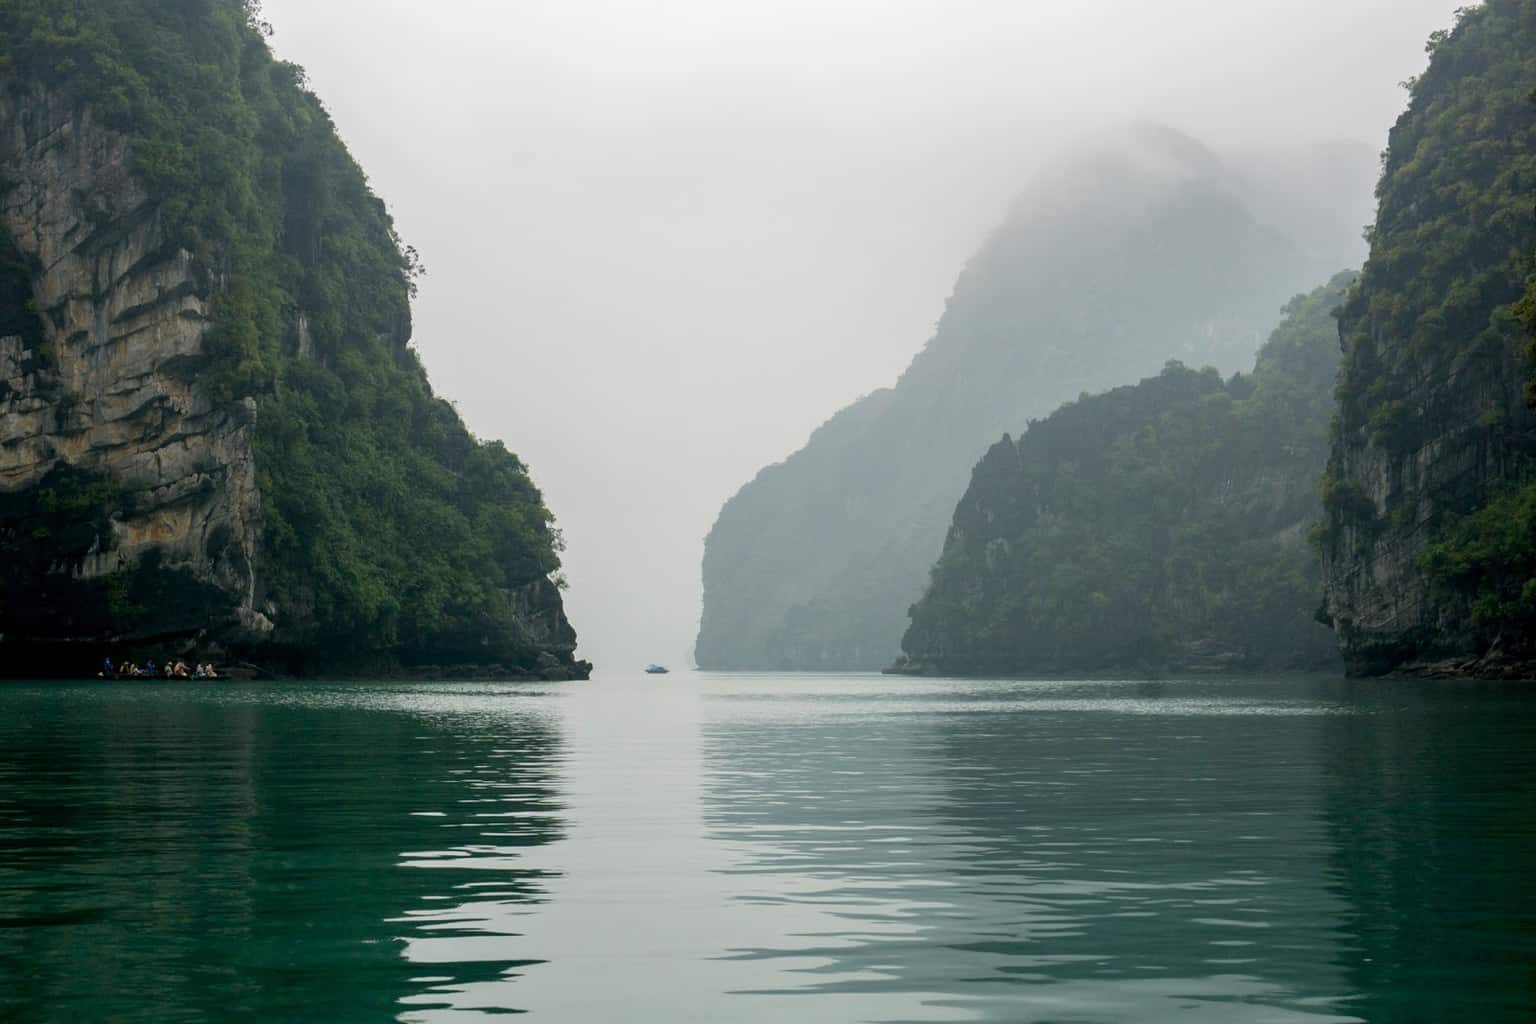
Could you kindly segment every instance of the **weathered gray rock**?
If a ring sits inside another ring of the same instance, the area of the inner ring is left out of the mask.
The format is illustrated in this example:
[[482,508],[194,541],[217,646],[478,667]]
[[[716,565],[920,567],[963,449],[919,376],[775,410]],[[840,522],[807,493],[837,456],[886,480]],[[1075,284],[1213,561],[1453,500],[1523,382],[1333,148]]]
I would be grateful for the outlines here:
[[28,91],[0,90],[0,223],[37,267],[33,290],[46,341],[31,349],[18,337],[0,339],[0,495],[33,489],[58,467],[67,466],[111,479],[121,497],[110,524],[110,539],[73,565],[55,567],[82,580],[99,579],[132,568],[153,552],[166,572],[182,572],[228,598],[222,617],[228,627],[259,636],[272,625],[254,606],[260,511],[253,454],[256,402],[218,403],[184,371],[206,351],[210,290],[206,269],[166,242],[156,205],[129,171],[128,139],[96,122],[89,111],[36,86]]
[[1333,510],[1337,538],[1324,561],[1327,612],[1337,633],[1350,672],[1363,676],[1395,671],[1436,675],[1531,675],[1536,665],[1514,668],[1496,656],[1484,670],[1482,663],[1498,644],[1473,623],[1469,602],[1456,594],[1434,589],[1420,560],[1439,522],[1481,506],[1501,483],[1513,478],[1526,455],[1524,438],[1536,435],[1536,418],[1523,401],[1524,358],[1519,338],[1512,337],[1481,361],[1457,364],[1454,351],[1445,353],[1440,374],[1423,374],[1402,346],[1384,338],[1378,354],[1384,365],[1381,378],[1392,383],[1394,398],[1405,403],[1415,420],[1439,427],[1406,448],[1373,436],[1369,427],[1346,419],[1333,450],[1332,473],[1355,488],[1368,504],[1349,517]]

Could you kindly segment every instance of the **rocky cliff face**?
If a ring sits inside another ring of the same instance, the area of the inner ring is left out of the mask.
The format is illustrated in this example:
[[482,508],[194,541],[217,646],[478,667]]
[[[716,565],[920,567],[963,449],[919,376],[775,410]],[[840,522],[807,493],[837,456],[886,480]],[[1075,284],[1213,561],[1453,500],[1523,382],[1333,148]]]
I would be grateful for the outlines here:
[[[98,641],[116,631],[115,619],[89,597],[95,586],[151,564],[161,580],[176,579],[184,597],[142,623],[143,636],[209,629],[256,638],[272,627],[255,606],[260,507],[253,454],[256,402],[216,402],[199,389],[184,369],[204,356],[210,283],[188,253],[166,245],[155,204],[130,172],[128,139],[94,121],[89,109],[39,87],[0,89],[0,227],[9,235],[26,275],[39,330],[0,338],[0,492],[14,510],[27,492],[47,491],[55,506],[7,522],[0,544],[11,563],[5,594],[11,636]],[[58,508],[66,471],[74,488],[84,481],[110,481],[110,496],[76,509]],[[90,539],[39,562],[25,555],[84,527]]]
[[1429,556],[1456,524],[1528,474],[1536,444],[1536,422],[1522,392],[1528,375],[1527,332],[1512,312],[1526,285],[1527,256],[1536,248],[1536,110],[1528,99],[1536,77],[1536,2],[1496,0],[1467,11],[1454,31],[1434,37],[1429,70],[1413,84],[1410,106],[1391,133],[1369,263],[1342,317],[1345,352],[1332,454],[1325,483],[1326,612],[1336,629],[1350,672],[1365,675],[1404,670],[1496,675],[1536,675],[1528,628],[1482,603],[1486,581],[1460,556],[1438,574]]

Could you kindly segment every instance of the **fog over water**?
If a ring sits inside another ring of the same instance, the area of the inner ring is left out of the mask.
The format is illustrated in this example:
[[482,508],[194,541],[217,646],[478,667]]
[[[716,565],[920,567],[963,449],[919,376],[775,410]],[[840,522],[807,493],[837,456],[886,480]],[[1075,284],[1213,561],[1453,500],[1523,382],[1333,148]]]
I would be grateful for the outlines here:
[[1091,5],[999,0],[513,0],[366,0],[265,0],[278,55],[304,65],[345,139],[430,269],[416,306],[416,342],[436,385],[480,436],[502,438],[529,463],[565,533],[569,608],[587,658],[615,669],[654,659],[686,665],[698,620],[701,543],[723,501],[847,402],[893,380],[929,336],[959,269],[1033,170],[1076,138],[1137,117],[1167,122],[1219,150],[1352,140],[1380,149],[1405,97],[1395,83],[1422,71],[1427,34],[1450,25],[1460,0],[1109,0]]

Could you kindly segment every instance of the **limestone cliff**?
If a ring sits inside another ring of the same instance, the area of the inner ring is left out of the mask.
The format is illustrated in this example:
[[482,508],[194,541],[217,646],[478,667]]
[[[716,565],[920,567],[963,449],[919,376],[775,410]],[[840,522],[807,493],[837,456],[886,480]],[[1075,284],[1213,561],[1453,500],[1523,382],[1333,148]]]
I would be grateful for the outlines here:
[[[1519,561],[1520,538],[1504,544],[1454,542],[1466,521],[1529,475],[1536,446],[1536,418],[1525,402],[1528,333],[1513,311],[1525,288],[1529,254],[1536,248],[1536,109],[1529,98],[1536,81],[1536,4],[1528,0],[1494,0],[1464,12],[1455,30],[1432,38],[1430,68],[1412,84],[1410,105],[1391,133],[1369,261],[1341,320],[1345,350],[1331,458],[1325,484],[1326,614],[1334,625],[1350,672],[1363,675],[1409,670],[1489,675],[1536,675],[1528,610],[1518,606],[1532,594]],[[1531,527],[1512,514],[1488,525],[1517,532]]]
[[[0,494],[17,517],[0,543],[7,558],[4,632],[12,643],[21,636],[99,640],[118,631],[108,606],[91,600],[92,584],[116,581],[152,561],[157,587],[177,576],[188,592],[133,633],[170,634],[205,628],[254,640],[272,629],[255,605],[255,571],[260,515],[253,453],[256,401],[216,401],[177,368],[204,355],[211,284],[187,251],[166,245],[155,204],[131,172],[128,139],[96,122],[89,110],[41,87],[0,90],[0,223],[25,268],[39,331],[0,338]],[[111,482],[90,508],[24,511],[22,495],[45,490],[57,506],[65,487],[80,479]],[[61,537],[85,527],[78,543],[61,547]]]
[[252,5],[236,0],[116,0],[66,13],[45,5],[0,6],[0,248],[0,655],[7,673],[82,671],[99,657],[215,653],[298,674],[450,671],[549,678],[585,677],[557,584],[559,535],[522,462],[501,444],[474,439],[450,404],[433,394],[411,340],[410,299],[418,266],[298,68],[273,59]]

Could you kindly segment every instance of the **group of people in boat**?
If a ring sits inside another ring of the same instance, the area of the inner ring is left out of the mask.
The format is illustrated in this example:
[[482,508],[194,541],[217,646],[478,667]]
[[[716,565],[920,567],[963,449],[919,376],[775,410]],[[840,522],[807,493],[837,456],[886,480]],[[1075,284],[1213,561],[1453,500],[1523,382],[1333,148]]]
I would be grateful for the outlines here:
[[103,660],[102,669],[97,678],[110,679],[167,679],[190,680],[216,680],[221,678],[212,663],[200,663],[190,666],[184,661],[167,662],[162,666],[157,666],[153,660],[147,660],[142,666],[129,660],[116,665],[109,656]]

